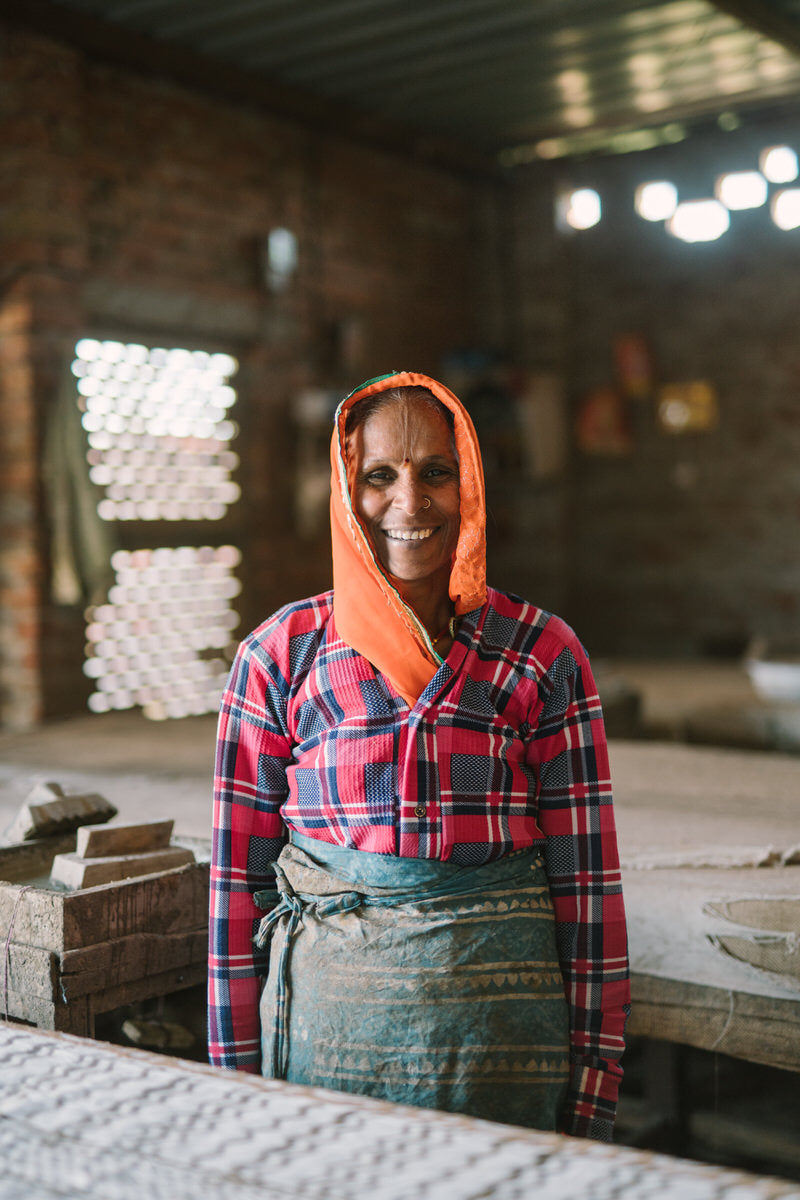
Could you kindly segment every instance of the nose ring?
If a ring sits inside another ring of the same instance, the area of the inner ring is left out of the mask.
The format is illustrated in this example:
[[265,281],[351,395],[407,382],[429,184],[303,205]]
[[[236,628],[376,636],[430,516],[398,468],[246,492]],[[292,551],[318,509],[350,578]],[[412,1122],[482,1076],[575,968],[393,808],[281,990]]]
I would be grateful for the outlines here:
[[431,507],[431,502],[430,498],[426,496],[422,505],[422,509],[427,509]]

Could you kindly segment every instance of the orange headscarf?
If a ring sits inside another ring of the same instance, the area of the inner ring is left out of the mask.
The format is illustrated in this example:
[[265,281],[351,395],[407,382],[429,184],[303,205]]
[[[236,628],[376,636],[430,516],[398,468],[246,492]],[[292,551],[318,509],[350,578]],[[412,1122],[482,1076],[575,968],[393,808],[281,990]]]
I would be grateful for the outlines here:
[[486,598],[485,563],[485,501],[482,463],[474,426],[462,404],[448,388],[423,374],[403,372],[371,379],[345,398],[337,410],[331,446],[332,479],[331,510],[335,625],[340,636],[391,681],[397,691],[412,707],[441,663],[424,626],[385,573],[352,504],[345,440],[346,413],[357,403],[388,388],[424,386],[454,414],[456,451],[459,459],[460,487],[460,529],[450,575],[449,592],[458,616],[481,606]]

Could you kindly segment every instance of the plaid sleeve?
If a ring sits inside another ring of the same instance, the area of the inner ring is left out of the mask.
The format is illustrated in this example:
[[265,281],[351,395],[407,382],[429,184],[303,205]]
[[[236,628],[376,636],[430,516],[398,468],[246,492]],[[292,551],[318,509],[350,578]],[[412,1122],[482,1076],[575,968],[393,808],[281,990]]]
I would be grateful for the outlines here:
[[611,1141],[622,1070],[620,1060],[624,1047],[624,1029],[630,1001],[627,937],[613,809],[609,762],[601,707],[588,661],[578,642],[561,651],[541,682],[546,696],[529,750],[539,782],[539,825],[546,838],[545,857],[555,913],[560,961],[570,1014],[570,1087],[561,1122],[564,1133]]
[[280,812],[287,790],[285,766],[291,755],[285,721],[285,689],[280,674],[261,646],[250,639],[239,648],[221,703],[217,744],[211,870],[208,994],[208,1048],[211,1064],[258,1074],[261,1060],[258,1003],[267,964],[266,955],[254,949],[253,938],[263,911],[257,907],[252,894],[275,886],[270,864],[276,860],[286,836]]

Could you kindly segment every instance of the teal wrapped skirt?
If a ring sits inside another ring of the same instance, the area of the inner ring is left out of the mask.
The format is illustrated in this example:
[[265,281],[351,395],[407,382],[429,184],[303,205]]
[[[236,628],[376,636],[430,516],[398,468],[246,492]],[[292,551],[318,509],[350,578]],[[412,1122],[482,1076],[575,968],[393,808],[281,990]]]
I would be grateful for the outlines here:
[[[257,943],[270,946],[270,967],[260,1006],[264,1074],[276,1078],[535,1128],[556,1129],[568,1079],[568,1015],[556,949],[553,912],[543,861],[537,850],[519,851],[483,866],[463,867],[446,862],[397,858],[343,848],[293,833],[276,866],[278,903],[262,920]],[[260,893],[256,901],[267,908],[269,895]]]

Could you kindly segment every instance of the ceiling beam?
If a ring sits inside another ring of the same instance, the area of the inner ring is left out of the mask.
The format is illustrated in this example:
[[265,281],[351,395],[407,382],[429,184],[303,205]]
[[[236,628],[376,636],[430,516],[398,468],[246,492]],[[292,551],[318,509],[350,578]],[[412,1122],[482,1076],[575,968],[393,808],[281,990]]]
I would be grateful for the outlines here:
[[761,0],[713,0],[714,7],[734,17],[751,28],[782,45],[786,50],[800,56],[800,22]]

